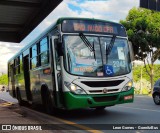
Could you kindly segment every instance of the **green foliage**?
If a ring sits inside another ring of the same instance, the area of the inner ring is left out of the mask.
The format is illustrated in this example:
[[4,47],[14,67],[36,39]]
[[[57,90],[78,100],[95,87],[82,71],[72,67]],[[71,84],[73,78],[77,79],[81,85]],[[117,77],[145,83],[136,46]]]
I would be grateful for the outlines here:
[[[146,69],[147,67],[148,70],[149,64],[148,66],[147,64],[145,69],[145,66],[139,66],[141,65],[133,67],[133,78],[135,89],[135,94],[151,94],[152,89],[151,88],[151,82],[150,77],[147,72]],[[160,72],[159,74],[160,69],[160,65],[156,64],[158,65],[153,65],[154,74],[153,79],[153,85],[160,77]]]
[[[125,20],[121,20],[120,23],[124,25],[127,31],[128,36],[133,45],[133,49],[135,54],[136,59],[141,60],[145,63],[145,68],[148,68],[142,71],[146,71],[147,69],[147,73],[143,73],[146,75],[144,75],[147,80],[150,79],[151,87],[152,88],[155,81],[155,77],[157,80],[157,73],[154,73],[154,71],[156,71],[153,65],[156,60],[159,59],[160,59],[160,26],[160,12],[152,11],[147,9],[141,8],[132,8],[129,12],[129,13]],[[134,80],[137,81],[139,77],[139,73],[138,72],[134,72],[137,73],[137,77],[134,77]]]
[[150,94],[151,92],[151,83],[142,77],[142,80],[140,77],[139,81],[135,82],[134,83],[135,90],[135,94]]
[[150,91],[148,89],[144,88],[142,88],[142,93],[140,93],[140,89],[138,88],[137,88],[134,90],[135,94],[140,94],[149,95],[150,93]]
[[[146,68],[143,66],[137,66],[133,67],[133,81],[136,82],[140,81],[141,77],[141,71],[142,73],[142,78],[145,79],[150,82],[150,78],[147,72],[146,73]],[[160,65],[158,64],[154,64],[156,65],[153,65],[154,74],[153,83],[155,83],[160,77]],[[146,65],[147,68],[150,66]]]
[[0,76],[0,85],[7,85],[8,83],[8,78],[7,74],[3,74],[5,75]]
[[140,80],[141,76],[141,66],[135,66],[137,67],[133,67],[133,80],[134,82],[138,82]]
[[149,90],[145,88],[142,89],[142,94],[146,94],[144,95],[148,94],[147,95],[149,94]]
[[[120,23],[124,25],[127,31],[128,36],[130,41],[132,42],[134,50],[134,53],[144,58],[148,55],[146,54],[151,52],[151,49],[149,48],[154,48],[152,47],[159,49],[160,47],[160,12],[157,12],[142,8],[132,8],[129,12],[128,17],[127,15],[126,20],[121,20]],[[154,56],[153,62],[154,61],[160,57],[160,53],[158,52],[157,51],[158,56],[153,54]],[[145,51],[146,55],[141,54]],[[139,47],[141,50],[141,52],[139,52]]]

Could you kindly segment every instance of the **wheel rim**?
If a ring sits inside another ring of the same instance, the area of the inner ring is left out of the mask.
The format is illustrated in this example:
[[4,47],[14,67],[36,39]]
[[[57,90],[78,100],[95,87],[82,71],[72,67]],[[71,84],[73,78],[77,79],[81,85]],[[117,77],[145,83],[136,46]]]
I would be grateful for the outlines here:
[[159,103],[160,102],[160,98],[159,95],[155,95],[154,99],[156,103]]

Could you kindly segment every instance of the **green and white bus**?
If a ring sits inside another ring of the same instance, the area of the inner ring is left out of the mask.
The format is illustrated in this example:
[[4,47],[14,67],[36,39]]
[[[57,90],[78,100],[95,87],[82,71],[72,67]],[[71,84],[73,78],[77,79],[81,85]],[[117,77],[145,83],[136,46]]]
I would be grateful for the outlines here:
[[56,108],[69,110],[83,108],[89,108],[103,109],[108,106],[112,106],[118,104],[133,102],[134,96],[134,90],[132,78],[132,68],[131,64],[133,55],[131,45],[128,41],[125,29],[121,24],[97,19],[79,18],[59,18],[57,22],[50,27],[42,34],[32,42],[26,46],[12,58],[8,62],[9,91],[12,96],[17,98],[20,105],[23,105],[24,101],[28,102],[31,104],[42,104],[48,113],[52,113]]

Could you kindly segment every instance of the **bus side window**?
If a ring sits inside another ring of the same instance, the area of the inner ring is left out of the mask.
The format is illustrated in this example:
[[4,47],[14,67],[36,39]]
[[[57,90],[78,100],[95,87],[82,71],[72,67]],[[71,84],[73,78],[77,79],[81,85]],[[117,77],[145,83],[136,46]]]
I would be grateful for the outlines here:
[[14,61],[14,73],[15,75],[20,74],[20,56],[18,56]]
[[23,71],[23,62],[22,61],[23,57],[21,53],[19,61],[19,70],[21,74]]
[[30,50],[31,66],[31,69],[33,69],[39,66],[38,63],[38,55],[37,50],[38,52],[37,45],[38,44],[34,44]]
[[9,81],[13,82],[14,80],[14,65],[12,65],[14,64],[10,65],[10,78],[11,80]]
[[41,66],[45,65],[49,63],[49,49],[48,38],[46,37],[44,38],[40,41],[40,55],[39,53],[40,57],[40,62]]

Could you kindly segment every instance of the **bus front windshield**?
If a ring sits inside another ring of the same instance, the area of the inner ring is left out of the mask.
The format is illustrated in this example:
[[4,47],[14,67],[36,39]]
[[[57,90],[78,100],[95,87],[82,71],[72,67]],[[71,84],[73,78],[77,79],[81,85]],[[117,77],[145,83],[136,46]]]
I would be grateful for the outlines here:
[[[129,73],[131,70],[131,63],[128,46],[127,39],[115,37],[114,42],[112,37],[108,37],[104,36],[100,37],[92,36],[85,36],[85,37],[89,43],[86,43],[80,36],[76,35],[65,35],[64,34],[63,39],[65,50],[65,60],[64,64],[67,71],[71,74],[80,76],[97,77],[97,76],[110,77],[123,75]],[[112,41],[112,46],[111,44]]]

